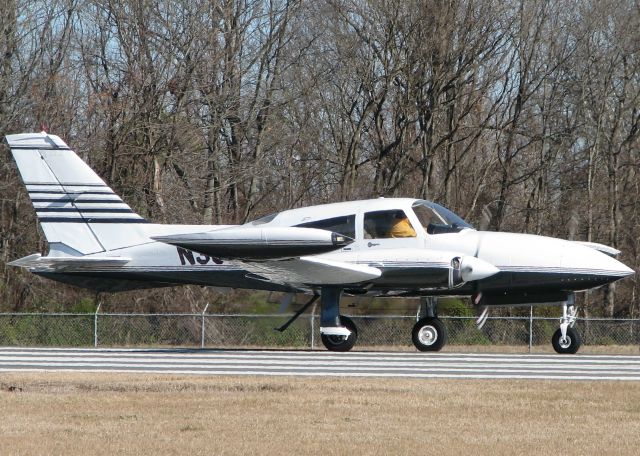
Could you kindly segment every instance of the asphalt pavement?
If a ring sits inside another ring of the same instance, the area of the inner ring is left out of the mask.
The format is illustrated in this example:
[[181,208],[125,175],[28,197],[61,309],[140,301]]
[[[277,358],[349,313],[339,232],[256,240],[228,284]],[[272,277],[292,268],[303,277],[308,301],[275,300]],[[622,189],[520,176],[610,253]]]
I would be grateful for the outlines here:
[[485,379],[601,380],[640,381],[640,356],[596,355],[467,354],[459,353],[356,352],[336,353],[321,351],[214,350],[186,349],[81,349],[0,347],[0,372],[40,371],[61,372],[115,372],[171,374],[209,375],[318,376],[383,377]]

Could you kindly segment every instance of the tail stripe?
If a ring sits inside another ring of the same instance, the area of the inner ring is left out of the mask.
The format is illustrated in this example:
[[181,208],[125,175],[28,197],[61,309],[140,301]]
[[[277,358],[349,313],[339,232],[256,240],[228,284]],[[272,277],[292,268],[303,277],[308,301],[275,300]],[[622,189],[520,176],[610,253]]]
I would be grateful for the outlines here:
[[106,212],[95,213],[82,211],[81,213],[69,213],[56,211],[58,212],[46,213],[38,212],[38,217],[39,221],[44,223],[48,222],[63,223],[67,222],[98,223],[147,223],[149,222],[133,212],[129,212],[124,217],[122,213]]
[[34,203],[35,210],[40,210],[44,208],[72,208],[84,210],[87,209],[130,209],[130,207],[124,203],[120,202],[113,202],[107,203],[103,202],[89,201],[76,202],[74,205],[72,201],[57,201],[53,202],[38,202]]
[[72,193],[45,193],[41,192],[30,192],[30,196],[40,222],[57,223],[146,223],[147,221],[137,214],[114,193],[92,192],[88,194],[84,192]]
[[100,187],[111,190],[106,184],[102,183],[76,183],[64,181],[65,182],[54,182],[56,181],[42,182],[30,181],[25,183],[28,190],[32,190],[32,187],[53,187],[59,190],[60,186],[65,187],[82,187],[93,188]]
[[[105,191],[100,193],[113,193],[113,190],[109,187],[105,185],[95,186],[86,184],[80,185],[58,184],[39,184],[35,185],[27,185],[27,190],[30,192],[56,192],[54,193],[62,192],[62,193],[83,191],[92,192],[99,190],[101,187]],[[61,186],[62,187],[69,190],[61,190]]]
[[[82,208],[80,211],[83,213],[134,213],[131,209],[125,208],[117,209],[95,208]],[[77,213],[78,209],[74,207],[44,207],[40,208],[36,208],[37,213],[46,212],[50,212],[65,213],[69,212],[73,213]]]
[[27,190],[30,192],[42,192],[65,193],[78,191],[87,192],[110,193],[114,193],[112,189],[106,185],[78,184],[71,184],[61,183],[59,184],[49,183],[47,184],[31,184],[27,185]]
[[[30,191],[29,194],[31,197],[46,196],[65,195],[70,193],[67,191],[40,190],[39,190],[35,191]],[[115,195],[114,191],[95,192],[97,191],[82,191],[82,195]]]
[[29,195],[32,201],[44,202],[49,201],[53,202],[58,201],[75,201],[80,199],[90,201],[102,200],[111,202],[116,201],[123,201],[115,195],[106,194],[98,195],[87,195],[83,193],[69,194],[51,194],[39,193],[37,194],[31,194]]
[[134,212],[108,185],[95,183],[41,182],[30,181],[26,183],[29,195],[36,211],[39,221],[45,223],[148,223],[145,219]]
[[39,217],[39,221],[43,223],[79,223],[84,224],[88,223],[93,224],[142,224],[149,223],[146,219],[140,218],[104,218],[104,219],[88,217],[84,218],[51,217]]
[[69,197],[58,197],[56,198],[32,198],[32,203],[63,203],[67,202],[88,203],[96,203],[107,204],[111,203],[118,204],[126,204],[119,198],[108,199],[88,198],[83,198],[81,199]]
[[[23,146],[19,145],[11,144],[11,149],[22,150],[32,150],[36,148],[43,150],[50,150],[69,151],[73,150],[67,146],[67,145],[63,143],[65,145],[57,144],[51,144],[47,146],[43,146],[41,143],[36,146],[32,145],[25,145]],[[19,135],[7,135],[7,139],[12,136],[18,137],[19,136],[26,136],[23,134]]]

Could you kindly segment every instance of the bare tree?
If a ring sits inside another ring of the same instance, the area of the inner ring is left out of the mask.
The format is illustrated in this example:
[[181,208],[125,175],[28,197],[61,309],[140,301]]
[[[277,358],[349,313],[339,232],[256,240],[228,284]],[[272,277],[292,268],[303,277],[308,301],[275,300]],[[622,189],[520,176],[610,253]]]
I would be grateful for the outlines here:
[[[166,1],[64,0],[42,1],[6,0],[0,7],[0,123],[3,133],[37,129],[43,124],[69,141],[136,210],[154,221],[197,223],[240,223],[257,216],[294,206],[382,195],[430,197],[485,227],[552,235],[611,244],[623,252],[622,260],[636,268],[640,265],[639,55],[640,11],[633,0],[579,0],[498,2],[494,0],[326,0],[314,3],[295,0],[172,0]],[[1,297],[19,307],[45,302],[52,290],[34,277],[4,266],[8,260],[46,246],[10,159],[0,164],[0,253]],[[640,286],[637,280],[628,280],[586,297],[591,312],[637,315]],[[169,309],[181,298],[194,308],[209,292],[189,288],[130,295],[140,310],[151,305]],[[54,288],[69,303],[83,294],[56,284]]]

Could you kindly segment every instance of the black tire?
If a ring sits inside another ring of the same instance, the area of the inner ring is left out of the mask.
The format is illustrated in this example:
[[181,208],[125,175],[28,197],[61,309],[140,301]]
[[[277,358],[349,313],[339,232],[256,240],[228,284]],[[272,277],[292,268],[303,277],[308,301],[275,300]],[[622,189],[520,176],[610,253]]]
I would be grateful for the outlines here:
[[432,351],[440,351],[446,343],[446,330],[443,324],[438,318],[430,317],[425,317],[418,321],[414,326],[412,332],[412,339],[413,343],[418,350],[423,352]]
[[566,333],[566,340],[562,340],[562,334],[559,328],[553,335],[552,340],[552,344],[555,351],[560,354],[575,354],[580,347],[582,342],[579,334],[574,328],[568,327]]
[[340,320],[341,324],[348,329],[351,333],[348,337],[340,336],[326,335],[322,334],[321,339],[323,344],[329,351],[340,352],[346,352],[352,349],[356,342],[358,335],[355,323],[349,318],[341,315]]

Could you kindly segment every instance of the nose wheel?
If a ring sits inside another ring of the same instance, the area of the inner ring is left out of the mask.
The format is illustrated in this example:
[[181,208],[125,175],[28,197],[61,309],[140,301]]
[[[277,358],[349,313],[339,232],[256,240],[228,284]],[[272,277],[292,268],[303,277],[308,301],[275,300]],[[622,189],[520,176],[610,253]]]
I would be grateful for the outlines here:
[[577,309],[572,305],[565,304],[563,307],[563,315],[560,320],[560,328],[556,331],[552,337],[552,344],[555,351],[560,354],[575,354],[579,349],[582,342],[579,334],[574,327],[576,320]]
[[581,339],[579,333],[573,328],[567,328],[565,335],[563,337],[561,329],[556,330],[552,338],[552,344],[555,351],[560,354],[575,354],[581,346]]

